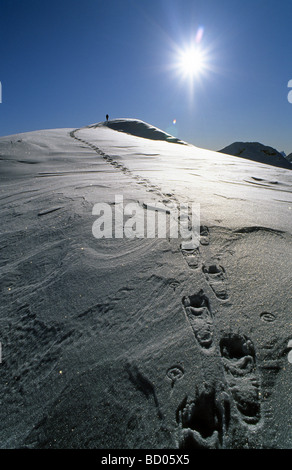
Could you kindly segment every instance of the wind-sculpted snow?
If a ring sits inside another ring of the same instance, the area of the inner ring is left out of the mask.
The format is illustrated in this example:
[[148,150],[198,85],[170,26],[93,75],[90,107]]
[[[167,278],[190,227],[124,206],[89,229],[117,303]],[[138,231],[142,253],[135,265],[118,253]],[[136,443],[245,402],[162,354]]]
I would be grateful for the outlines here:
[[[1,448],[100,448],[105,449],[292,448],[291,426],[292,416],[291,388],[292,378],[291,344],[292,188],[290,171],[186,145],[140,137],[115,130],[103,123],[78,129],[48,130],[0,138],[1,282],[0,332],[2,386],[0,392]],[[182,238],[94,238],[92,228],[97,216],[92,209],[98,202],[114,207],[116,195],[123,196],[124,203],[136,204],[147,220],[158,205],[168,221],[173,207],[193,202],[200,203],[199,245],[192,248],[182,244]]]
[[[151,125],[139,120],[131,119],[115,119],[113,120],[107,121],[101,124],[97,124],[96,126],[106,126],[112,129],[117,131],[122,132],[135,136],[152,140],[164,141],[182,144],[187,145],[186,143],[167,133]],[[89,127],[95,127],[94,125]]]

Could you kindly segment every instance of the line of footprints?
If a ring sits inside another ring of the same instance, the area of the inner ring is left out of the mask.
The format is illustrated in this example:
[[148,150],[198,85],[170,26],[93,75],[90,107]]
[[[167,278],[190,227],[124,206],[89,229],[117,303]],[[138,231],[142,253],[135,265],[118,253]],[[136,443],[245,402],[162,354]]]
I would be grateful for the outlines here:
[[[183,297],[182,302],[186,316],[202,354],[209,356],[218,357],[219,350],[224,372],[226,387],[222,384],[219,392],[211,387],[211,391],[202,393],[191,402],[186,401],[180,405],[177,414],[177,420],[183,432],[180,447],[185,448],[200,446],[209,448],[222,446],[230,418],[230,393],[239,415],[240,421],[249,425],[256,425],[261,420],[260,391],[260,383],[256,365],[256,357],[254,345],[247,336],[230,332],[223,335],[217,345],[214,340],[214,319],[209,300],[202,289],[195,294]],[[197,269],[201,268],[206,280],[219,300],[224,301],[228,299],[227,282],[225,270],[222,266],[215,264],[205,265],[201,263],[200,248],[192,250],[182,250],[183,255],[190,269]],[[201,245],[209,245],[209,231],[207,227],[201,225]],[[208,426],[200,424],[201,415],[205,415],[205,419],[209,424],[209,435],[206,430]]]
[[[217,298],[221,300],[228,300],[227,283],[226,274],[224,268],[218,264],[211,264],[209,265],[203,265],[202,270],[205,276],[207,281],[214,292]],[[201,260],[200,253],[200,248],[199,247],[190,250],[182,249],[181,251],[185,258],[188,265],[191,269],[196,269],[200,267]],[[205,226],[200,226],[200,241],[201,245],[209,245],[209,229]]]

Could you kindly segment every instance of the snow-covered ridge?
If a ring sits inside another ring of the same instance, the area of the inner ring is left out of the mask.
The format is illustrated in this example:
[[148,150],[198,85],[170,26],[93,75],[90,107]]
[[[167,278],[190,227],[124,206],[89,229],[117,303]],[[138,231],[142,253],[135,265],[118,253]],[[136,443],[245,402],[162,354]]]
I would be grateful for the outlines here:
[[114,130],[147,139],[164,141],[181,144],[188,145],[187,143],[182,141],[158,128],[151,125],[143,121],[136,119],[115,119],[113,120],[107,121],[88,126],[90,128],[101,127],[106,126]]

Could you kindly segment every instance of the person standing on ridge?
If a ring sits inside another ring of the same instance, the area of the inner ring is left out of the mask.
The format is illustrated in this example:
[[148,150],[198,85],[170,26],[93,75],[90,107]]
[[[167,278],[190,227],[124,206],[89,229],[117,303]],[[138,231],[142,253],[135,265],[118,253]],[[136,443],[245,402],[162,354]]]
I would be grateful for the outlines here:
[[106,121],[108,121],[109,117],[108,113],[106,116]]

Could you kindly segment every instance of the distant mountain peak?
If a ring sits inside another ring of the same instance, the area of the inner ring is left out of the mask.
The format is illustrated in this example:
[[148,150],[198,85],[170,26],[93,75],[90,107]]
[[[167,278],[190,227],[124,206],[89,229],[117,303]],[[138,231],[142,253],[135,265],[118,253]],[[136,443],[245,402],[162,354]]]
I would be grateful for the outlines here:
[[258,142],[235,142],[230,145],[219,151],[219,152],[255,161],[261,163],[283,168],[288,169],[292,169],[292,163],[290,163],[289,158],[285,158],[282,153],[271,147],[265,145]]

